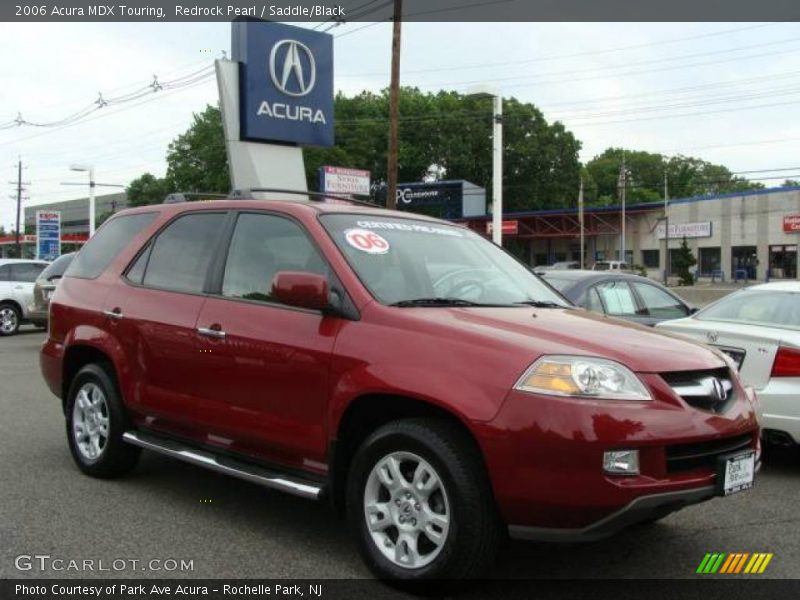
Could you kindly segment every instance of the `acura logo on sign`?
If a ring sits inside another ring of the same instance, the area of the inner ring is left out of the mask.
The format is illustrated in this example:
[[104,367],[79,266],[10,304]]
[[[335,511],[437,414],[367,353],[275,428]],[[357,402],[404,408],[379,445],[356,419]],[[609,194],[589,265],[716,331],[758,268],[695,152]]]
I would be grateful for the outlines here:
[[[269,70],[272,81],[277,89],[285,94],[296,97],[304,96],[311,92],[316,82],[316,65],[314,56],[310,49],[304,44],[295,40],[283,39],[274,44],[270,53],[269,62]],[[281,53],[285,47],[285,54]],[[282,55],[283,61],[279,60]]]

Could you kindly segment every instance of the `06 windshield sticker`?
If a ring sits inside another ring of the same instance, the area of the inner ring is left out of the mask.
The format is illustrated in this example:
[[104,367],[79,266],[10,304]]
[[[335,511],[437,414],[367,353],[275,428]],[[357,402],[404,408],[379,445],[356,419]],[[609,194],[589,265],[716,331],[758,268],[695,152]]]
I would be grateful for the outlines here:
[[365,253],[374,254],[384,254],[388,253],[390,249],[390,245],[388,241],[377,233],[363,229],[353,228],[345,231],[345,239],[350,246]]
[[358,228],[367,229],[377,229],[401,231],[442,235],[452,237],[463,237],[463,235],[459,230],[454,229],[425,225],[417,223],[412,224],[374,221],[357,221]]

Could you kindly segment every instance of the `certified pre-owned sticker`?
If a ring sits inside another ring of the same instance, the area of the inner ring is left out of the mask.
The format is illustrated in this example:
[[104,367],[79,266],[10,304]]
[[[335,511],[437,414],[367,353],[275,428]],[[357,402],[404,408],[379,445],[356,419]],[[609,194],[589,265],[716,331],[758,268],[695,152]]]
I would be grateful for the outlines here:
[[345,233],[345,239],[349,245],[363,252],[371,254],[383,254],[388,253],[390,249],[390,245],[388,241],[377,233],[363,229],[348,229]]

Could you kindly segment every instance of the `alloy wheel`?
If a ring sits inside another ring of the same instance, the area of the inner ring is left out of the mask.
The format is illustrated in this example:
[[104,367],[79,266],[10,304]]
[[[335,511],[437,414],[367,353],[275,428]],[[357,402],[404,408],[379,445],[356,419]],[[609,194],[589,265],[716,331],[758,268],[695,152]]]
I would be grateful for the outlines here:
[[17,315],[13,308],[7,307],[0,308],[0,331],[5,334],[9,334],[15,331],[17,327]]
[[86,382],[77,392],[73,408],[72,423],[75,444],[83,458],[89,461],[96,461],[102,454],[108,444],[109,432],[109,412],[105,394],[99,386],[91,382]]

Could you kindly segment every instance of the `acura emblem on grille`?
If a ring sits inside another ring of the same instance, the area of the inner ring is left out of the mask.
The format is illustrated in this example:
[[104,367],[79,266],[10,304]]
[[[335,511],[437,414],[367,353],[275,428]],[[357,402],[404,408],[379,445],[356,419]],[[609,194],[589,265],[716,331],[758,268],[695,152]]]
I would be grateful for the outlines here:
[[718,333],[714,331],[710,331],[708,332],[707,333],[707,339],[709,343],[714,343],[717,341],[718,337]]
[[715,399],[720,402],[727,400],[727,393],[724,387],[722,382],[717,378],[715,377],[711,379],[711,383]]

